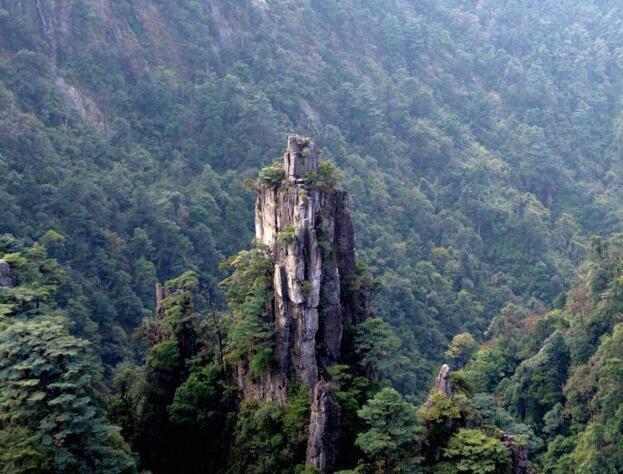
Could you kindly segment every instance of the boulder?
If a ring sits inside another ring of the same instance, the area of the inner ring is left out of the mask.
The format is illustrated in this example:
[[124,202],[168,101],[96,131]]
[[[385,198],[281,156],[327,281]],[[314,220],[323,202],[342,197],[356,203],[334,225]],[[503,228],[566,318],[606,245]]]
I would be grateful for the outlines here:
[[7,287],[11,288],[16,286],[16,280],[11,268],[9,264],[4,260],[0,260],[0,287]]

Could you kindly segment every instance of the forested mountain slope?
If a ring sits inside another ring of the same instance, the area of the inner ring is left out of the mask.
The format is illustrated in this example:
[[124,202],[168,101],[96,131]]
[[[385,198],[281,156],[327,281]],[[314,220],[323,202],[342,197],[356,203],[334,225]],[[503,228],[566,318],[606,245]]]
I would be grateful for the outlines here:
[[[345,438],[339,467],[453,472],[472,443],[484,448],[471,473],[489,458],[500,472],[510,465],[500,430],[523,436],[545,472],[566,472],[580,465],[587,473],[606,465],[611,473],[622,469],[617,451],[620,242],[595,239],[623,231],[623,7],[617,1],[225,0],[0,0],[0,460],[10,472],[133,472],[137,465],[161,472],[187,461],[190,470],[257,469],[253,472],[293,472],[301,461],[310,402],[303,391],[287,393],[288,404],[273,406],[241,406],[228,373],[236,354],[250,351],[259,370],[273,363],[270,331],[256,319],[268,286],[265,262],[252,247],[253,207],[258,182],[275,184],[277,170],[269,165],[283,154],[284,136],[290,132],[311,136],[321,150],[321,159],[336,162],[348,192],[360,264],[349,269],[366,290],[373,284],[371,316],[379,316],[400,336],[400,342],[379,318],[346,335],[345,363],[331,367]],[[453,399],[432,396],[416,414],[391,385],[412,401],[423,401],[448,344],[455,374]],[[378,442],[377,412],[391,408],[399,440],[393,450]],[[161,281],[170,295],[160,307],[164,320],[154,322],[154,288]],[[202,442],[213,429],[225,433],[216,445],[206,446]],[[340,173],[323,160],[333,190]],[[485,343],[469,360],[478,343],[466,331]],[[249,331],[258,330],[249,349]]]
[[250,242],[252,195],[241,182],[280,155],[284,130],[312,134],[329,158],[344,171],[344,186],[352,193],[359,252],[379,283],[374,309],[401,331],[410,373],[397,376],[396,385],[408,393],[418,393],[429,384],[432,360],[438,360],[451,335],[466,329],[478,334],[509,300],[534,312],[552,304],[585,253],[587,235],[620,230],[621,172],[620,164],[621,8],[616,2],[294,1],[193,2],[64,0],[27,2],[0,1],[0,128],[0,230],[29,243],[43,238],[50,254],[63,264],[79,294],[69,305],[76,334],[95,340],[107,365],[114,365],[129,354],[128,335],[153,308],[153,284],[193,268],[205,284],[219,280],[218,263]]

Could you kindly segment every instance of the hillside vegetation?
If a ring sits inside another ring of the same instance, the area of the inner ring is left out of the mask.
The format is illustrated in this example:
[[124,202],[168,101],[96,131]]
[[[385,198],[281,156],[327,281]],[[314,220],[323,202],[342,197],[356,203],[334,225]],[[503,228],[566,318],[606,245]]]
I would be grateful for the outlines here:
[[[344,467],[353,468],[360,459],[414,470],[417,458],[430,470],[445,454],[395,452],[392,460],[379,460],[355,443],[369,414],[356,412],[374,398],[420,424],[404,428],[409,443],[427,445],[421,422],[404,403],[423,403],[446,350],[466,373],[462,395],[504,409],[504,421],[458,423],[440,438],[449,445],[448,463],[489,424],[527,436],[544,472],[597,472],[600,464],[619,471],[616,387],[618,240],[606,241],[623,230],[623,115],[623,7],[616,1],[306,0],[175,1],[153,0],[0,0],[0,255],[17,275],[18,287],[0,292],[0,356],[14,352],[18,337],[26,349],[44,332],[70,354],[53,372],[52,392],[67,382],[82,405],[70,409],[65,397],[46,409],[4,405],[16,395],[0,387],[0,444],[11,442],[30,453],[26,460],[4,460],[10,472],[27,472],[31,464],[43,470],[121,472],[134,469],[130,451],[141,452],[140,464],[160,473],[176,463],[175,445],[160,458],[151,431],[162,422],[192,451],[188,407],[199,391],[229,416],[192,428],[195,435],[216,424],[232,438],[213,448],[215,465],[191,459],[192,468],[222,469],[231,447],[249,453],[259,472],[298,464],[286,454],[301,451],[303,396],[279,414],[264,408],[263,417],[238,419],[238,406],[214,346],[230,328],[209,323],[235,311],[219,283],[236,270],[218,265],[252,244],[254,188],[244,184],[281,156],[286,132],[312,136],[326,159],[341,169],[341,185],[350,194],[361,280],[373,287],[371,314],[393,357],[369,388],[345,372],[342,399],[351,401],[350,448]],[[187,299],[167,302],[176,322],[166,329],[147,325],[155,311],[155,283],[167,282]],[[62,408],[79,422],[53,442],[39,422]],[[199,362],[166,342],[187,337],[210,341],[209,354]],[[82,438],[83,448],[51,458],[47,449],[69,436]],[[192,315],[202,321],[200,334],[182,335],[177,323]],[[19,380],[19,366],[0,366],[0,380]],[[37,404],[43,392],[33,389],[19,395]],[[261,462],[253,456],[266,450],[280,455]],[[76,380],[55,380],[70,365]],[[285,430],[289,435],[279,441],[268,435]],[[85,468],[82,456],[102,462]],[[15,428],[7,420],[29,419]],[[36,377],[18,383],[25,390]],[[105,418],[122,427],[121,435]]]

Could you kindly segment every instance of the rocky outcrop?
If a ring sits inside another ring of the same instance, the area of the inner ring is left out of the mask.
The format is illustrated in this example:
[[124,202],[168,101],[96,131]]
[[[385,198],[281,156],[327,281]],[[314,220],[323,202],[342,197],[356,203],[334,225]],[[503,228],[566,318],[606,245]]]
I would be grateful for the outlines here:
[[55,83],[63,95],[66,107],[77,111],[81,118],[82,118],[101,131],[107,134],[108,130],[107,123],[104,115],[93,100],[87,95],[74,86],[66,82],[63,77],[59,76],[55,79]]
[[321,380],[316,384],[311,411],[308,442],[306,457],[306,466],[315,468],[322,474],[333,472],[337,459],[337,449],[340,437],[340,408],[330,384]]
[[268,248],[274,262],[274,297],[269,307],[269,314],[276,327],[276,367],[257,380],[249,379],[244,363],[237,368],[237,381],[246,398],[283,403],[286,398],[288,378],[292,376],[307,386],[311,395],[318,381],[320,372],[340,360],[344,325],[357,322],[361,318],[354,306],[353,297],[342,289],[355,278],[354,234],[347,204],[348,197],[345,192],[319,185],[314,179],[318,165],[318,149],[310,139],[290,134],[283,160],[284,178],[280,183],[260,183],[255,210],[256,241]]
[[245,399],[282,404],[286,403],[288,383],[300,383],[307,387],[311,404],[306,465],[324,473],[332,473],[336,463],[340,436],[340,408],[331,385],[323,380],[328,368],[340,362],[344,344],[344,328],[364,319],[368,306],[365,285],[358,284],[355,261],[354,234],[348,206],[348,194],[334,188],[331,179],[319,172],[318,149],[311,139],[297,135],[289,135],[283,161],[281,179],[273,166],[264,182],[259,182],[255,213],[256,242],[266,247],[274,265],[272,298],[267,304],[267,313],[275,328],[275,365],[259,377],[251,378],[247,362],[240,362],[235,369],[235,377]]
[[512,474],[533,474],[536,472],[531,468],[530,468],[528,456],[528,448],[527,444],[519,442],[517,436],[507,434],[503,433],[501,437],[501,440],[508,449],[511,455],[512,465]]
[[16,285],[16,280],[14,275],[9,264],[4,260],[0,260],[0,287],[6,287],[11,288]]
[[435,393],[445,395],[446,397],[450,397],[452,393],[450,381],[450,369],[448,365],[444,364],[441,368],[439,373],[435,381]]
[[155,292],[156,299],[156,303],[155,310],[157,318],[162,318],[164,315],[165,309],[162,303],[165,298],[170,295],[164,286],[160,283],[156,283]]

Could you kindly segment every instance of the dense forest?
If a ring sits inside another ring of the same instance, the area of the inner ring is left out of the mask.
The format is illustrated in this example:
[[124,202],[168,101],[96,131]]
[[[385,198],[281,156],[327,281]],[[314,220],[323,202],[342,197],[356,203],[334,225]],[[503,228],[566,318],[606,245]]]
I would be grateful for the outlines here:
[[[194,0],[0,0],[0,472],[10,473],[252,472],[623,473],[623,305],[623,114],[623,6],[611,0],[476,0]],[[270,211],[285,221],[267,232]],[[301,164],[307,172],[288,171],[288,157]],[[302,140],[291,149],[290,133]]]

